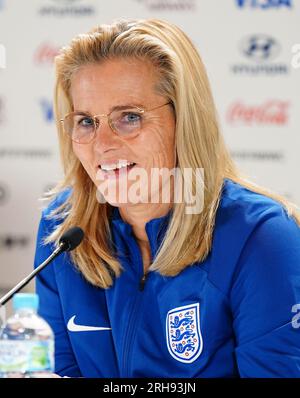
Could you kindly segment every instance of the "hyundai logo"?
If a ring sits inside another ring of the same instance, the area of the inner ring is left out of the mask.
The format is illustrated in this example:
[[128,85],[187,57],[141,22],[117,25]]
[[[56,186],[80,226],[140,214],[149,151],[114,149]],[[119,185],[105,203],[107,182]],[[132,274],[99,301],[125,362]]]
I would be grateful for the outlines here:
[[240,49],[243,55],[252,60],[256,62],[260,62],[269,61],[275,58],[279,54],[280,50],[280,45],[275,39],[270,36],[262,34],[255,34],[257,35],[252,35],[245,38],[241,41],[240,45]]

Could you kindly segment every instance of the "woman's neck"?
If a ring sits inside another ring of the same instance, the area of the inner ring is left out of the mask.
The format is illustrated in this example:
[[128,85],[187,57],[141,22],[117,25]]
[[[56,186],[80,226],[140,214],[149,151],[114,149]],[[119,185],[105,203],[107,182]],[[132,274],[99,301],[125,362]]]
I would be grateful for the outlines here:
[[156,204],[144,204],[125,207],[120,207],[119,210],[121,217],[124,221],[132,226],[133,232],[136,238],[140,242],[148,242],[148,237],[145,229],[146,223],[153,219],[159,218],[165,216],[169,211],[171,207],[171,203],[158,203]]
[[145,227],[147,222],[153,219],[162,217],[166,215],[169,211],[171,207],[171,203],[157,203],[155,204],[141,204],[132,206],[124,207],[120,207],[119,210],[122,219],[127,223],[131,225],[135,237],[140,248],[143,260],[144,268],[144,273],[150,265],[152,261],[151,256],[151,252],[149,240],[147,235]]

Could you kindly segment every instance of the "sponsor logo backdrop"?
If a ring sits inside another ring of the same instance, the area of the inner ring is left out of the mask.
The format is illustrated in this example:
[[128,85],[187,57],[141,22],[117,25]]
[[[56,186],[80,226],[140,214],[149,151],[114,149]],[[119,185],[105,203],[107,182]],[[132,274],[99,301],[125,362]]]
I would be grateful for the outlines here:
[[107,23],[118,17],[147,18],[153,17],[170,20],[182,28],[191,38],[198,49],[206,65],[217,105],[222,130],[233,157],[242,170],[258,183],[262,184],[300,204],[299,168],[300,164],[299,149],[300,140],[299,130],[300,114],[299,110],[300,72],[300,33],[299,29],[300,11],[299,0],[152,0],[0,0],[0,46],[1,50],[0,71],[0,288],[6,289],[16,283],[32,269],[36,234],[42,204],[38,199],[46,189],[54,185],[61,175],[52,106],[54,78],[53,59],[60,47],[68,43],[75,34],[84,33],[96,24]]

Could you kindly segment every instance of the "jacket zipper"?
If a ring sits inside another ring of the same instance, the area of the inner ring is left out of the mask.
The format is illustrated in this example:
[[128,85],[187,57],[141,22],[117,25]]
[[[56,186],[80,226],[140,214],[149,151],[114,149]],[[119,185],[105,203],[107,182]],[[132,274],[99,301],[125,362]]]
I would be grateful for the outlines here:
[[149,273],[144,273],[141,279],[140,278],[139,290],[142,291],[144,290],[146,281],[148,274]]
[[133,308],[131,314],[126,335],[126,340],[123,357],[123,371],[121,377],[130,377],[129,374],[129,362],[130,352],[132,348],[133,337],[135,336],[135,331],[132,326],[135,325],[138,313],[138,309],[139,309],[141,304],[140,301],[139,294],[138,294],[135,300]]
[[[124,348],[123,353],[121,377],[130,377],[128,373],[129,373],[129,364],[130,352],[132,348],[133,339],[134,339],[136,331],[135,324],[136,326],[136,320],[138,315],[142,300],[141,296],[143,293],[147,276],[148,275],[143,273],[142,277],[140,278],[136,296],[131,312],[128,323],[125,340]],[[143,270],[143,263],[140,251],[138,247],[136,249],[136,259],[140,265]]]

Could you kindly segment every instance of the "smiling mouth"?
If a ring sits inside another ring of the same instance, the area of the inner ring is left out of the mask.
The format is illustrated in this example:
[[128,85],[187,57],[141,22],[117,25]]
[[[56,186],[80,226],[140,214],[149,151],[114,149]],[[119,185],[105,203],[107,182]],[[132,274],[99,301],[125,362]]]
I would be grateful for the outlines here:
[[133,162],[127,162],[125,163],[126,164],[122,163],[111,165],[99,165],[98,168],[108,176],[118,176],[121,174],[125,174],[127,171],[127,173],[137,164]]

